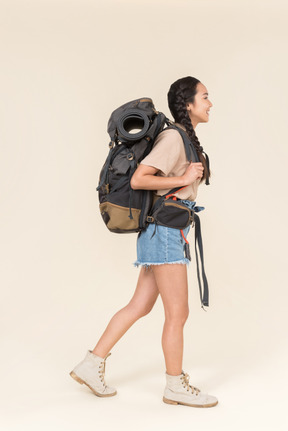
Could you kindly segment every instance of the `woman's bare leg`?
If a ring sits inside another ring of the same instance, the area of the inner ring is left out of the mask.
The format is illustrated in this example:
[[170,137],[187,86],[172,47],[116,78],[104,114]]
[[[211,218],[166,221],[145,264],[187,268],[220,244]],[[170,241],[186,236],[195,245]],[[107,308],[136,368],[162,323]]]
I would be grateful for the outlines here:
[[183,338],[183,328],[189,314],[188,295],[187,269],[185,264],[164,264],[162,265],[153,265],[153,271],[157,285],[159,291],[163,302],[165,314],[165,320],[162,337],[162,346],[164,354],[167,374],[174,375],[178,375],[182,373],[183,350],[184,343]]
[[100,357],[104,358],[116,343],[124,334],[139,318],[144,316],[151,311],[157,299],[159,292],[156,283],[153,271],[142,267],[139,276],[135,292],[132,298],[128,304],[117,312],[111,319],[104,332],[92,352]]

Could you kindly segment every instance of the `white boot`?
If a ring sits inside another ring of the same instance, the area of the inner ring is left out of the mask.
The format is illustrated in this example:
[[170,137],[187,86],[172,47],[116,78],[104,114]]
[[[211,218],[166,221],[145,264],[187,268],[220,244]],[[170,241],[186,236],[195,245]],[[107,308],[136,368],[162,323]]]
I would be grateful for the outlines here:
[[117,391],[113,388],[107,386],[105,382],[105,362],[107,358],[112,353],[108,353],[104,359],[92,353],[89,349],[84,359],[70,372],[71,377],[81,384],[85,384],[98,396],[102,397],[106,397],[116,395]]
[[217,405],[218,401],[216,397],[206,394],[202,393],[199,389],[189,384],[189,375],[182,370],[181,374],[176,376],[168,375],[166,371],[166,381],[167,383],[164,391],[163,402],[170,404],[180,404],[188,406],[197,407],[211,407]]

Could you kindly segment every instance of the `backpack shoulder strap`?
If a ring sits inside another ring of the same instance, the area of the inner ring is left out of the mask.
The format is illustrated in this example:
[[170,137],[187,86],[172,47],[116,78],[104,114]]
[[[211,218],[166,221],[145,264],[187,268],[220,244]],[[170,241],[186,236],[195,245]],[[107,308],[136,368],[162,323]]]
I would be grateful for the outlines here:
[[195,148],[185,131],[173,124],[174,125],[170,125],[163,130],[172,129],[173,129],[177,130],[180,134],[182,138],[183,142],[185,148],[186,156],[189,162],[192,161],[199,162],[199,158]]

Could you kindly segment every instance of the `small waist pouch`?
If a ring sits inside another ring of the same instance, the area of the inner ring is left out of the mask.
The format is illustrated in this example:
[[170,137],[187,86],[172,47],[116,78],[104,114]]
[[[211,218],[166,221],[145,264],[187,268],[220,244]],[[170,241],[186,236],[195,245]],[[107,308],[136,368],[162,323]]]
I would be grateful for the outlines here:
[[190,225],[194,220],[194,211],[189,208],[179,200],[169,199],[170,198],[162,200],[161,204],[156,203],[155,208],[152,212],[150,216],[147,217],[147,221],[150,223],[155,223],[155,224],[174,228],[179,229],[184,229]]

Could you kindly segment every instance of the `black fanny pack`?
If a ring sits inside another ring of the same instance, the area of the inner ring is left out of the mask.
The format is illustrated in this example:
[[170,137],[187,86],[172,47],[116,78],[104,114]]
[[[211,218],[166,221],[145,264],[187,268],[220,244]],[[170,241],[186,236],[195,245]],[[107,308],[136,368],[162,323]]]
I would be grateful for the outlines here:
[[160,197],[156,202],[151,211],[151,215],[146,218],[149,223],[155,223],[156,225],[160,225],[174,228],[179,229],[184,229],[194,222],[194,212],[179,200],[171,198],[164,198]]

